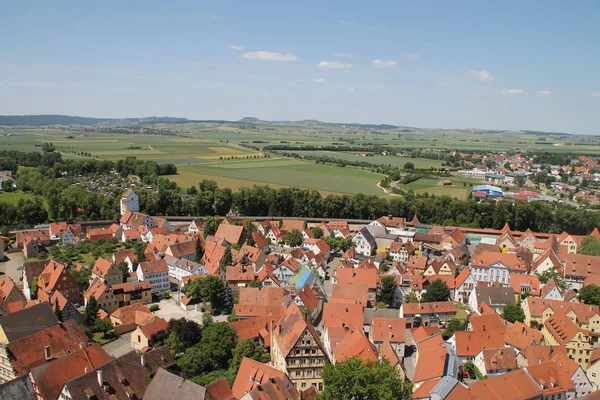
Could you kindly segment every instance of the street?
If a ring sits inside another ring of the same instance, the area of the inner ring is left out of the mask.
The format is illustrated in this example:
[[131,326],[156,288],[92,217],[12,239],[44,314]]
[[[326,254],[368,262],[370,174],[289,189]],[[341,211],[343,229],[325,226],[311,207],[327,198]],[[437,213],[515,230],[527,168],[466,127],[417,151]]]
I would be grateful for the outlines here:
[[18,288],[23,289],[23,282],[21,281],[22,273],[22,267],[25,259],[22,252],[14,252],[16,253],[5,254],[5,261],[0,262],[0,267],[1,277],[10,277],[16,284]]
[[122,335],[117,339],[101,347],[107,352],[107,353],[113,357],[119,357],[127,353],[132,350],[131,345],[131,331]]

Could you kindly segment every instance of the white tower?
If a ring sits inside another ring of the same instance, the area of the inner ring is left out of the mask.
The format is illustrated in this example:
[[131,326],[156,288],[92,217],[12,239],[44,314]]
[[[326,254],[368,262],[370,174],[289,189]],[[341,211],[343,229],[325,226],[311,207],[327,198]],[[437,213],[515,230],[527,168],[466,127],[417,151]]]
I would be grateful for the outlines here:
[[128,211],[135,212],[139,212],[140,208],[139,207],[139,198],[131,188],[128,188],[123,194],[120,201],[120,207],[121,215],[124,215]]

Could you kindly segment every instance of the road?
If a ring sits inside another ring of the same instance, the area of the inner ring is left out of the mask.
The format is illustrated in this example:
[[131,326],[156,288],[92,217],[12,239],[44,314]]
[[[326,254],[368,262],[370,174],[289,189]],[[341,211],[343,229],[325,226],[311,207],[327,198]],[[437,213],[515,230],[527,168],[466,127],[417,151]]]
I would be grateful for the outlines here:
[[127,353],[132,350],[131,345],[131,331],[122,335],[117,339],[102,346],[105,351],[111,356],[116,358],[121,356]]
[[22,267],[25,259],[22,252],[15,252],[17,253],[5,254],[6,257],[4,262],[0,262],[0,272],[3,273],[2,277],[10,277],[16,283],[18,288],[23,289],[23,282],[21,281],[22,273]]

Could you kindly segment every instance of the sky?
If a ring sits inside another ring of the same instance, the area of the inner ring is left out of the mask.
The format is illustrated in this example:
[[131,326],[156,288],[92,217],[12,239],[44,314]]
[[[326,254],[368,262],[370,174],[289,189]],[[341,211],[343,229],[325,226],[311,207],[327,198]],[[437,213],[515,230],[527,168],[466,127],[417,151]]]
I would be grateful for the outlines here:
[[426,128],[480,128],[600,134],[600,1],[510,1],[401,1],[313,0],[293,1],[168,0],[39,1],[4,1],[0,15],[0,114],[61,114],[94,117],[132,117],[163,116],[235,120],[248,116],[269,120],[291,120],[314,119],[331,122],[383,123]]

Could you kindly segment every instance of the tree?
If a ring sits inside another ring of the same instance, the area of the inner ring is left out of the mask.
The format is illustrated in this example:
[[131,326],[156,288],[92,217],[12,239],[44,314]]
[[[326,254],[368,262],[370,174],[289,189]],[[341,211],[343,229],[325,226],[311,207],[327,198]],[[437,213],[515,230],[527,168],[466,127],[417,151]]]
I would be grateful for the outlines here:
[[204,229],[203,233],[205,238],[209,236],[213,236],[216,232],[221,221],[219,217],[214,216],[212,217],[207,217],[205,220]]
[[238,341],[236,331],[225,322],[212,323],[203,329],[200,343],[185,350],[184,354],[178,362],[183,371],[191,375],[197,375],[221,369],[226,369],[232,357],[233,350],[236,346]]
[[467,331],[468,320],[462,320],[458,318],[454,318],[446,324],[444,331],[442,333],[444,340],[447,340],[453,336],[455,332],[460,331]]
[[230,314],[233,307],[233,293],[225,281],[214,275],[197,278],[191,281],[186,285],[185,290],[186,295],[190,296],[196,300],[205,303],[210,303],[214,313],[217,314]]
[[445,282],[440,279],[437,279],[428,286],[426,292],[422,297],[422,302],[441,302],[448,301],[450,297],[450,290],[448,286]]
[[415,167],[414,163],[410,162],[406,162],[408,163],[405,163],[404,168],[406,170],[411,171],[415,169]]
[[123,261],[122,261],[118,263],[118,268],[120,269],[122,276],[122,281],[123,283],[127,282],[127,280],[129,272],[129,267],[127,263]]
[[200,238],[197,238],[196,241],[195,246],[195,250],[194,261],[198,263],[200,263],[204,255],[204,249],[200,240]]
[[412,385],[403,383],[396,370],[385,360],[381,362],[372,361],[364,362],[355,357],[333,364],[326,364],[322,373],[324,388],[321,399],[326,400],[347,400],[364,399],[395,400],[399,399],[406,400],[410,399],[412,395]]
[[202,318],[202,326],[205,327],[206,327],[214,322],[213,319],[213,318],[209,312],[204,312]]
[[563,291],[567,289],[567,284],[564,278],[564,275],[559,273],[555,268],[551,268],[540,274],[536,271],[535,274],[539,277],[540,281],[545,284],[552,279],[555,281],[557,286]]
[[232,357],[229,363],[227,374],[227,378],[230,384],[233,385],[242,361],[244,357],[263,363],[270,361],[270,355],[262,346],[255,344],[252,340],[249,339],[238,342],[232,353]]
[[525,318],[524,312],[519,305],[511,304],[507,304],[503,309],[502,314],[502,318],[507,321],[513,323],[516,321],[524,322]]
[[172,354],[175,355],[182,353],[186,349],[195,345],[200,342],[202,329],[200,325],[194,321],[183,318],[178,319],[173,319],[169,320],[167,330],[168,336],[165,342]]
[[231,248],[227,247],[219,263],[220,269],[224,269],[232,264],[232,257]]
[[259,280],[257,279],[253,279],[255,280],[250,281],[248,285],[249,287],[254,288],[258,288],[262,287],[262,282]]
[[290,231],[285,234],[286,242],[290,247],[297,247],[301,245],[303,241],[303,238],[301,232],[297,229],[293,229]]
[[579,248],[577,253],[579,254],[595,256],[600,256],[600,241],[595,238],[596,237],[590,236],[586,236],[582,242],[581,246]]
[[316,227],[311,228],[312,231],[315,239],[319,239],[323,238],[324,233],[322,229],[323,228]]
[[98,319],[98,313],[99,309],[100,309],[94,296],[90,296],[81,320],[81,325],[85,327],[91,328]]
[[62,312],[59,306],[58,299],[57,297],[55,300],[54,307],[54,311],[57,318],[60,322],[63,322],[63,319]]
[[515,184],[520,187],[522,187],[524,186],[526,182],[526,178],[523,176],[517,176],[515,179]]
[[592,284],[584,287],[580,289],[579,296],[579,300],[583,303],[591,305],[600,305],[600,288],[596,285]]
[[[89,271],[83,267],[80,272],[73,268],[69,268],[68,271],[78,284],[81,293],[83,294],[88,288],[90,283],[89,280]],[[36,283],[37,285],[37,280]]]
[[31,298],[34,300],[37,299],[37,295],[39,287],[38,286],[38,277],[36,276],[34,276],[32,280]]
[[384,276],[381,281],[381,287],[379,291],[379,297],[378,301],[385,303],[388,306],[392,306],[394,301],[396,286],[397,286],[395,278],[391,276]]
[[419,301],[415,293],[414,292],[410,292],[408,296],[408,302],[412,304],[418,303]]

